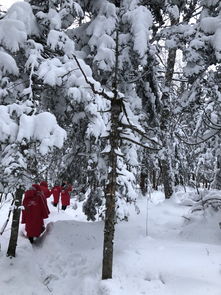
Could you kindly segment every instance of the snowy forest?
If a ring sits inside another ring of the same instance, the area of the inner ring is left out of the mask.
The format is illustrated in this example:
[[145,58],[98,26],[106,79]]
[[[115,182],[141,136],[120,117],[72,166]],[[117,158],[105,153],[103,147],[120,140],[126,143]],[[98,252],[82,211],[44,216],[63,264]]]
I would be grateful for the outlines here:
[[[206,294],[219,295],[221,270],[219,262],[221,235],[219,227],[221,203],[221,155],[220,151],[221,111],[221,4],[219,0],[30,0],[16,2],[6,10],[0,0],[0,271],[4,274],[0,281],[0,295],[36,295],[40,294],[73,295],[161,295]],[[20,233],[23,194],[31,185],[46,180],[50,187],[65,180],[72,184],[71,205],[66,212],[60,212],[49,204],[51,215],[49,233],[39,247],[32,246]],[[53,268],[40,266],[36,273],[30,267],[35,268],[37,261],[47,261],[46,251],[62,251],[63,243],[70,245],[66,249],[69,255],[51,257],[51,263],[63,257],[61,266],[68,264],[68,280],[60,281],[60,274],[66,273]],[[177,279],[171,288],[170,277],[165,274],[173,255],[178,262],[173,265],[174,272],[179,273],[178,263],[182,269],[182,255],[186,260],[189,253],[193,263],[183,266],[185,277]],[[183,246],[183,253],[176,253],[183,240],[204,243],[205,258],[201,257],[196,245],[190,254],[189,245]],[[30,281],[29,289],[25,289],[20,275],[24,268]],[[198,285],[188,273],[192,267],[193,277],[200,268]],[[122,249],[129,247],[136,239],[137,243],[131,252],[124,253]],[[140,250],[138,242],[141,238],[141,226],[145,228]],[[154,250],[159,252],[156,256],[161,263],[156,263],[152,257]],[[172,239],[176,236],[179,245],[173,249]],[[134,253],[141,253],[139,267]],[[164,247],[171,253],[167,258],[163,255]],[[40,274],[37,283],[33,278],[36,274]],[[79,239],[77,246],[70,239]],[[90,252],[86,249],[87,243],[91,245]],[[206,261],[213,255],[213,262]],[[165,267],[159,271],[160,264]],[[144,277],[141,284],[140,276]]]

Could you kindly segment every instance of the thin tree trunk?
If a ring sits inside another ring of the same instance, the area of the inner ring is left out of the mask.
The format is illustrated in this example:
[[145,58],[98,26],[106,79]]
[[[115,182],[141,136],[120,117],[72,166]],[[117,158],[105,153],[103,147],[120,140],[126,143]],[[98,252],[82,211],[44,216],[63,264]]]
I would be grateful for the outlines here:
[[4,192],[0,193],[0,204],[2,201],[3,193]]
[[147,181],[148,175],[146,173],[142,172],[141,171],[140,178],[140,188],[143,195],[145,195],[147,192]]
[[120,138],[119,123],[119,119],[121,112],[121,108],[122,104],[121,99],[118,99],[118,93],[117,89],[118,81],[118,72],[119,46],[118,41],[119,33],[117,29],[116,34],[116,50],[115,54],[116,58],[115,65],[115,77],[113,83],[113,87],[114,97],[111,102],[111,128],[109,137],[111,150],[109,154],[109,163],[110,171],[108,174],[107,185],[105,195],[106,200],[105,207],[105,213],[104,236],[103,251],[102,274],[102,279],[108,279],[112,278],[113,258],[113,251],[114,237],[116,218],[116,201],[117,179],[117,156],[116,152],[119,146]]
[[154,190],[155,190],[159,189],[157,187],[158,184],[157,181],[156,172],[154,168],[152,171],[152,186]]
[[15,203],[14,205],[15,207],[13,211],[13,215],[12,222],[10,239],[8,248],[7,252],[7,256],[11,257],[15,257],[16,255],[16,250],[18,235],[19,227],[20,215],[21,211],[20,207],[22,203],[22,198],[24,191],[20,186],[19,188],[17,188],[15,195]]
[[167,199],[171,197],[173,193],[172,178],[170,172],[171,171],[170,167],[168,167],[169,164],[167,160],[161,160],[161,168],[163,181],[164,189],[165,198],[167,198]]
[[111,126],[110,139],[111,151],[109,155],[109,163],[111,171],[108,175],[108,183],[105,196],[106,200],[105,220],[104,231],[103,257],[102,275],[102,279],[108,279],[112,278],[113,254],[113,248],[115,227],[116,217],[115,206],[116,200],[117,178],[117,156],[116,151],[118,147],[119,138],[118,121],[119,115],[121,111],[120,105],[118,99],[113,99],[112,103],[111,112]]
[[[161,137],[164,149],[164,158],[160,160],[161,162],[162,177],[163,181],[165,197],[168,198],[173,194],[173,181],[171,176],[172,170],[171,172],[170,161],[170,154],[168,149],[169,147],[169,143],[168,139],[169,135],[169,128],[168,123],[170,119],[170,115],[171,116],[169,107],[170,103],[170,92],[171,84],[174,72],[176,57],[176,53],[177,49],[175,48],[171,48],[168,53],[166,73],[165,74],[165,90],[163,94],[162,95],[162,104],[161,125],[160,123],[161,131]],[[173,19],[173,17],[171,17],[171,25],[174,25],[178,23],[178,20]]]

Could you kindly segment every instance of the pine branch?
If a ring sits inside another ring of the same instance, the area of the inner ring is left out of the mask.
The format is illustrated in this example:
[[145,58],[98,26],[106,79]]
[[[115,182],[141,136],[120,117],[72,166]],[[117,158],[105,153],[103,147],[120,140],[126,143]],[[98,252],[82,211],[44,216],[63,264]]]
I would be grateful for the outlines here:
[[209,125],[209,124],[204,118],[202,119],[204,124],[209,128],[215,130],[220,130],[221,128],[221,126],[216,128],[216,127]]
[[129,84],[131,84],[136,82],[143,78],[146,74],[150,74],[151,72],[151,70],[149,69],[145,71],[140,75],[132,80],[129,81],[125,81]]
[[191,146],[198,145],[202,144],[202,143],[206,142],[210,139],[217,135],[221,130],[218,130],[218,131],[206,138],[201,140],[201,141],[192,142],[188,142],[183,139],[178,133],[175,133],[175,134],[179,139],[180,140],[186,144]]
[[158,146],[162,147],[161,144],[160,144],[154,140],[149,138],[142,130],[140,130],[135,126],[131,124],[128,124],[130,125],[120,122],[120,126],[122,126],[122,127],[130,129],[136,132],[140,135],[154,144],[158,145]]
[[150,147],[143,144],[132,139],[130,139],[126,137],[121,137],[121,139],[131,142],[144,148],[152,151],[160,151],[160,149]]
[[[220,129],[219,130],[221,129],[221,125],[219,125],[213,122],[212,121],[208,116],[204,110],[204,114],[203,114],[206,118],[208,120],[209,124],[207,123],[205,119],[203,117],[203,120],[206,125],[207,126],[212,129],[216,130]],[[208,125],[211,124],[212,125],[214,126],[212,126]]]
[[76,56],[74,54],[72,55],[78,66],[82,74],[83,75],[86,82],[86,83],[90,85],[91,89],[92,90],[94,94],[100,95],[107,99],[107,100],[111,100],[111,97],[106,93],[104,89],[101,90],[103,91],[99,91],[95,89],[95,85],[91,82],[88,79],[79,62]]

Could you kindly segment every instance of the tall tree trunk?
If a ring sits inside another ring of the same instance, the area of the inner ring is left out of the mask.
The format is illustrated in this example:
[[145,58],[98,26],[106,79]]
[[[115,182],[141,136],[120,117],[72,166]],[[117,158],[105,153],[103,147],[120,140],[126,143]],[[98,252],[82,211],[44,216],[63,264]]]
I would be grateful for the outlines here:
[[149,165],[147,152],[144,149],[143,154],[143,156],[141,164],[140,182],[140,188],[143,195],[146,195],[148,188],[148,174],[150,174],[150,165]]
[[216,168],[214,179],[212,183],[211,187],[215,189],[221,190],[221,157],[218,157]]
[[112,100],[111,107],[111,125],[110,140],[111,150],[109,156],[109,166],[111,171],[108,175],[108,182],[105,195],[106,200],[105,215],[104,235],[103,254],[102,279],[108,279],[112,278],[113,254],[114,234],[115,230],[116,214],[116,210],[115,206],[116,200],[117,178],[117,156],[116,151],[119,144],[119,140],[118,119],[121,112],[120,100],[115,99]]
[[8,248],[7,252],[7,256],[11,257],[15,257],[16,255],[16,250],[18,235],[19,226],[20,216],[21,211],[20,207],[22,203],[22,197],[24,192],[23,187],[22,189],[20,185],[19,189],[18,187],[15,194],[15,202],[14,206],[12,222],[10,239]]
[[109,155],[109,167],[110,171],[107,178],[107,185],[105,193],[105,197],[106,201],[105,206],[105,216],[104,233],[103,252],[102,275],[102,279],[108,279],[112,278],[113,258],[113,251],[114,237],[116,218],[116,201],[117,179],[118,174],[117,171],[117,156],[116,152],[119,146],[120,142],[119,119],[121,113],[122,103],[121,98],[118,99],[118,93],[117,89],[118,81],[118,71],[119,67],[118,63],[119,59],[119,42],[118,44],[119,32],[117,28],[116,33],[116,47],[115,58],[116,56],[115,65],[115,74],[113,84],[113,90],[114,96],[111,102],[111,128],[109,137],[111,149]]
[[[173,184],[172,173],[170,163],[169,141],[168,138],[170,137],[168,124],[171,116],[169,107],[170,103],[170,91],[172,79],[173,77],[176,58],[176,54],[177,48],[171,48],[168,53],[167,64],[165,76],[165,90],[162,95],[162,109],[160,126],[161,130],[161,138],[163,146],[163,159],[161,159],[161,166],[162,176],[164,188],[165,197],[168,198],[173,194]],[[174,25],[178,23],[178,20],[176,20],[171,17],[171,25]]]
[[152,172],[152,186],[154,190],[157,190],[159,188],[157,187],[158,185],[156,174],[156,171],[153,167]]
[[0,204],[2,201],[3,195],[3,191],[1,194],[0,192]]
[[161,165],[162,177],[164,188],[165,199],[166,198],[170,198],[173,193],[172,178],[170,173],[171,169],[167,166],[169,165],[168,160],[161,160]]
[[140,188],[143,195],[145,195],[147,192],[147,184],[148,174],[144,173],[146,172],[141,172],[140,177]]

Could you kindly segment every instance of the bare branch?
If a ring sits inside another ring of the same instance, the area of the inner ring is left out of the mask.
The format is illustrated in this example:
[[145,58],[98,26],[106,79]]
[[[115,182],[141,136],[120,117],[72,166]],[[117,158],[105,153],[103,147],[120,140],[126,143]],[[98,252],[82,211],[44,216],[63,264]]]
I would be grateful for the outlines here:
[[142,74],[135,78],[129,81],[126,82],[130,84],[138,81],[145,76],[145,75],[150,73],[151,71],[149,68],[148,70],[143,72]]
[[[221,125],[219,125],[213,122],[212,121],[208,116],[205,111],[203,115],[206,117],[207,121],[208,119],[209,124],[207,123],[205,119],[203,118],[204,123],[210,128],[215,130],[219,130],[217,129],[221,130]],[[212,126],[208,125],[211,124],[212,125],[214,126]]]
[[161,147],[161,144],[160,144],[154,140],[149,138],[142,130],[140,130],[135,126],[131,124],[128,124],[130,125],[120,122],[120,126],[131,129],[132,130],[136,132],[140,135],[154,144],[155,144]]
[[159,151],[160,149],[150,147],[143,144],[132,139],[130,139],[126,137],[121,137],[121,139],[131,142],[142,147],[146,149],[148,149],[152,151]]
[[188,142],[183,139],[179,134],[175,133],[176,136],[183,142],[188,145],[192,146],[201,144],[207,141],[218,134],[221,130],[218,130],[218,131],[206,138],[200,141],[196,142]]
[[74,54],[72,55],[76,62],[82,74],[83,75],[86,82],[86,83],[90,85],[91,89],[95,95],[96,94],[97,94],[102,96],[108,100],[110,100],[113,98],[111,97],[106,93],[104,89],[101,90],[103,91],[99,91],[95,89],[95,85],[91,82],[88,79],[79,62],[76,56]]

